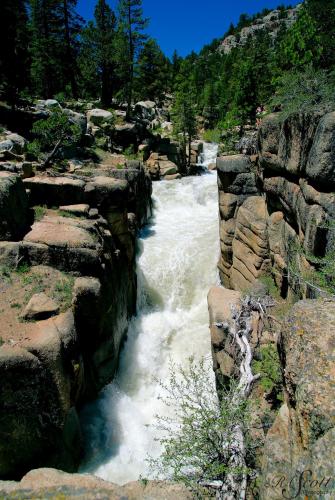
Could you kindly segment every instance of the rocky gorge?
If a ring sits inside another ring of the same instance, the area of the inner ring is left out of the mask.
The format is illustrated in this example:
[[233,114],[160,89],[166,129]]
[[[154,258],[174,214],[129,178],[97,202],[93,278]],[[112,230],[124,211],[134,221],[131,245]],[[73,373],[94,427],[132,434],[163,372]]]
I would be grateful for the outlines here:
[[[216,173],[181,179],[180,173],[168,171],[179,150],[162,138],[155,153],[147,143],[141,147],[147,164],[108,153],[94,168],[86,162],[71,162],[70,170],[58,175],[25,167],[25,163],[3,160],[0,175],[1,242],[0,246],[2,314],[5,321],[1,330],[0,362],[1,378],[1,479],[22,479],[20,483],[0,481],[0,490],[10,498],[16,495],[54,495],[56,490],[68,497],[96,498],[96,491],[109,498],[129,497],[188,498],[189,490],[173,485],[151,482],[147,486],[129,482],[142,475],[151,477],[145,466],[145,452],[159,449],[154,446],[155,434],[145,428],[157,406],[147,403],[154,397],[157,372],[166,377],[167,365],[160,363],[172,347],[178,359],[189,353],[184,338],[197,332],[196,355],[209,353],[203,290],[215,281],[215,244],[219,224],[220,247],[218,267],[221,285],[211,288],[208,297],[213,365],[218,390],[239,379],[241,354],[227,333],[234,325],[233,310],[237,310],[248,293],[257,298],[274,294],[275,301],[264,313],[254,309],[249,321],[253,373],[261,372],[248,397],[253,412],[249,431],[256,453],[251,462],[258,475],[248,482],[247,498],[283,498],[287,489],[293,494],[302,473],[316,496],[332,482],[333,416],[333,345],[334,299],[321,293],[308,276],[314,265],[313,257],[322,257],[332,245],[332,232],[326,223],[334,217],[333,171],[334,113],[295,116],[282,121],[278,113],[266,116],[257,134],[257,154],[238,154],[216,158],[218,203],[215,196]],[[192,142],[192,162],[212,169],[218,146]],[[143,233],[144,252],[136,260],[137,230],[147,224],[152,212],[152,180],[166,179],[154,187],[155,224]],[[108,483],[88,474],[68,475],[54,469],[76,472],[82,456],[83,432],[89,447],[81,472],[94,472]],[[197,266],[189,268],[194,260],[194,243],[186,237],[193,223],[198,227]],[[88,112],[88,125],[98,113],[97,130],[110,115],[96,111]],[[121,347],[127,338],[117,377],[95,402],[96,395],[115,377]],[[147,351],[156,341],[151,332],[162,335],[149,364]],[[114,450],[114,427],[123,435],[118,452]],[[153,264],[157,256],[165,262],[164,282],[160,273],[160,263]],[[92,401],[79,419],[78,410]],[[138,387],[138,376],[146,380],[145,386]],[[171,219],[175,221],[175,232],[171,235]],[[206,258],[210,241],[212,259]],[[107,449],[100,436],[107,436]],[[96,415],[101,415],[101,423],[96,424]],[[111,483],[128,483],[123,488]],[[185,215],[178,219],[181,206]],[[219,222],[215,217],[219,205]],[[134,431],[129,434],[129,421]]]

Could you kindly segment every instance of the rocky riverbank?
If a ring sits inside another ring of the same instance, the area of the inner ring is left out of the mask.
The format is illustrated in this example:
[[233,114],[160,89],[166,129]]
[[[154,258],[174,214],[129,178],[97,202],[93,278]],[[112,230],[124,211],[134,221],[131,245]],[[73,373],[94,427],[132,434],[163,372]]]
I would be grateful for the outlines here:
[[127,333],[128,321],[136,310],[136,271],[135,258],[136,232],[147,220],[151,212],[151,182],[140,161],[128,161],[122,169],[100,163],[88,176],[83,171],[61,175],[40,174],[23,180],[18,174],[0,171],[0,204],[1,222],[0,235],[1,313],[3,320],[1,331],[0,362],[0,478],[17,479],[33,467],[54,466],[70,471],[76,470],[81,453],[81,432],[77,412],[78,406],[92,397],[112,379],[117,366],[120,347]]
[[252,156],[240,155],[217,158],[219,196],[221,253],[218,266],[222,283],[227,289],[216,287],[211,290],[208,297],[214,366],[218,388],[227,385],[230,380],[239,377],[240,355],[221,326],[231,322],[231,306],[239,307],[242,293],[250,293],[256,297],[272,294],[275,299],[273,308],[263,318],[255,311],[250,318],[251,332],[249,341],[253,351],[253,373],[262,375],[254,384],[250,399],[252,419],[249,431],[256,454],[250,463],[258,472],[258,479],[250,482],[249,495],[277,499],[297,494],[297,498],[303,498],[307,491],[315,498],[325,498],[334,487],[333,466],[334,456],[334,343],[335,302],[333,297],[322,293],[306,277],[313,268],[313,257],[322,258],[332,245],[332,232],[327,223],[334,219],[334,151],[335,113],[320,115],[299,115],[281,122],[278,114],[269,115],[264,120],[258,135],[259,154]]

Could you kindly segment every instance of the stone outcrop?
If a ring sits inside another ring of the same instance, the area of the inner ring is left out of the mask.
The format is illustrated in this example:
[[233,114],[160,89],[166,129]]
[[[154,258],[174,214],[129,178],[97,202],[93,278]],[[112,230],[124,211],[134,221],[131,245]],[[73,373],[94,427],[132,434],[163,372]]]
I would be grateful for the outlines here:
[[231,53],[232,50],[237,47],[243,47],[250,38],[255,38],[260,31],[267,31],[274,40],[276,38],[281,29],[291,27],[297,18],[299,6],[294,7],[283,12],[279,10],[274,10],[265,16],[257,19],[252,24],[241,29],[237,35],[230,35],[224,38],[218,49],[221,52],[226,55]]
[[121,500],[125,499],[132,500],[173,500],[177,499],[184,500],[190,500],[194,497],[189,490],[184,486],[177,484],[162,481],[132,482],[122,486],[107,482],[92,475],[86,474],[69,474],[53,469],[45,469],[31,470],[19,483],[11,482],[0,482],[0,492],[1,498],[9,499],[13,498],[22,498],[34,500],[42,498],[60,498],[88,500],[104,499],[117,500]]
[[[335,442],[334,419],[335,411],[334,362],[335,301],[319,300],[299,301],[293,308],[283,326],[279,342],[279,351],[283,368],[285,400],[272,426],[267,434],[263,451],[262,465],[261,498],[283,499],[283,493],[300,499],[312,494],[314,498],[333,494],[335,483],[333,473]],[[298,481],[302,474],[302,488]]]
[[[151,181],[140,162],[129,162],[122,170],[101,165],[96,168],[94,176],[72,175],[56,176],[40,175],[22,181],[18,176],[0,172],[2,229],[0,245],[0,268],[14,269],[24,265],[22,273],[28,273],[24,283],[31,283],[35,292],[28,298],[23,293],[20,300],[24,300],[20,323],[9,304],[2,303],[2,313],[12,318],[0,343],[0,478],[18,479],[32,467],[51,466],[70,471],[76,470],[81,453],[81,432],[77,411],[78,406],[92,397],[113,378],[117,365],[120,347],[126,335],[129,320],[136,310],[137,284],[135,258],[136,230],[145,224],[151,212]],[[48,270],[59,273],[58,284],[51,283],[61,300],[60,304],[44,287],[49,285],[47,277],[43,282],[41,276],[50,274]],[[41,205],[42,216],[33,223],[29,219],[29,207]],[[4,288],[7,297],[14,283],[9,279]]]
[[[288,285],[286,276],[288,260],[292,258],[291,251],[292,246],[300,246],[309,254],[320,256],[324,254],[329,236],[325,222],[334,217],[335,205],[334,191],[335,151],[334,145],[335,129],[335,112],[322,115],[303,114],[290,117],[282,123],[278,114],[267,115],[264,119],[258,135],[259,154],[255,156],[246,156],[240,155],[218,158],[217,162],[220,206],[220,225],[221,257],[219,263],[221,280],[226,286],[238,289],[247,289],[263,274],[271,272],[284,297],[287,292]],[[299,265],[302,270],[308,270],[311,264],[301,255]]]
[[300,280],[299,287],[295,286],[294,268],[301,273],[312,270],[313,260],[310,256],[323,257],[334,243],[327,222],[334,219],[335,125],[335,113],[300,114],[290,117],[282,122],[278,113],[265,116],[258,134],[258,154],[253,156],[240,155],[217,158],[219,198],[221,255],[218,266],[223,285],[234,290],[211,289],[208,298],[214,369],[219,388],[235,378],[241,360],[227,338],[225,327],[231,323],[231,304],[236,307],[241,291],[248,291],[257,296],[264,294],[262,276],[272,276],[280,294],[279,306],[290,310],[292,301],[299,298],[310,299],[297,302],[284,320],[276,318],[276,309],[264,323],[253,317],[253,332],[250,336],[256,367],[267,368],[262,365],[263,353],[271,353],[270,380],[278,369],[280,377],[269,393],[261,380],[255,383],[250,397],[252,410],[252,428],[250,433],[257,450],[254,466],[259,472],[258,484],[250,482],[250,495],[262,499],[299,498],[330,498],[335,486],[333,474],[334,451],[334,345],[335,303],[333,298],[313,300],[317,294],[313,285]]

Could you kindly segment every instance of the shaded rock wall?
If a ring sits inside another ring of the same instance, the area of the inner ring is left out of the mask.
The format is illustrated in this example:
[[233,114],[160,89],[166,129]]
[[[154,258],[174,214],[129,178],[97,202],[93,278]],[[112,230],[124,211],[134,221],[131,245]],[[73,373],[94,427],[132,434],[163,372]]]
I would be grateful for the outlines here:
[[293,308],[283,326],[279,341],[279,350],[283,371],[285,400],[272,426],[266,436],[263,450],[261,484],[261,498],[283,498],[283,491],[286,497],[304,498],[308,495],[315,495],[311,498],[326,498],[326,494],[332,496],[335,486],[334,469],[335,431],[334,427],[335,403],[335,390],[334,383],[335,367],[334,362],[335,302],[324,300],[299,301]]
[[[21,241],[0,241],[0,266],[16,269],[17,264],[58,269],[72,278],[72,306],[64,312],[46,320],[24,324],[25,335],[14,329],[0,347],[0,478],[18,478],[33,467],[52,466],[71,471],[76,470],[81,452],[81,432],[77,412],[78,406],[92,397],[113,378],[117,365],[120,348],[127,332],[128,322],[136,309],[136,290],[137,286],[135,257],[136,229],[145,224],[151,212],[151,182],[145,173],[142,164],[127,165],[123,171],[111,169],[100,174],[98,168],[94,177],[59,177],[37,176],[23,181],[29,193],[30,206],[44,204],[45,215],[21,233]],[[24,207],[23,218],[29,215],[28,201],[21,182],[21,203]],[[58,206],[69,208],[69,212],[59,211]],[[17,176],[11,176],[13,183],[17,182]],[[10,280],[5,286],[10,287]]]
[[[239,156],[217,158],[219,197],[221,255],[218,266],[223,285],[234,290],[212,289],[208,297],[214,367],[218,387],[236,377],[240,359],[228,341],[223,328],[214,323],[231,322],[231,312],[226,308],[239,299],[234,295],[246,290],[261,291],[261,286],[258,281],[264,274],[272,275],[283,298],[289,298],[291,292],[288,277],[288,262],[292,259],[302,272],[312,269],[307,255],[323,256],[332,243],[330,231],[325,227],[327,221],[334,219],[335,201],[335,113],[292,116],[282,123],[276,113],[264,118],[258,137],[258,156]],[[334,361],[335,303],[333,299],[310,300],[298,301],[283,321],[263,325],[256,322],[250,339],[256,361],[262,360],[262,347],[276,346],[279,356],[278,362],[282,378],[283,402],[273,399],[273,394],[261,389],[261,381],[256,382],[251,395],[252,417],[256,429],[250,433],[257,450],[255,467],[259,472],[259,489],[256,483],[250,483],[250,495],[265,499],[296,498],[326,498],[333,493],[335,486],[333,474],[334,452]],[[313,291],[305,285],[299,290],[302,296],[313,298]],[[304,255],[292,253],[291,246],[305,249]]]
[[[218,158],[217,162],[220,206],[220,225],[221,257],[219,263],[220,276],[224,285],[241,290],[250,287],[261,274],[272,272],[274,278],[283,295],[287,293],[287,270],[288,259],[293,257],[291,250],[293,246],[300,246],[309,254],[322,257],[329,242],[329,235],[324,223],[335,216],[335,111],[322,116],[304,114],[288,118],[284,123],[280,122],[279,115],[275,114],[266,117],[259,132],[259,156],[248,157],[240,155]],[[300,255],[298,264],[302,271],[310,269],[310,263]]]

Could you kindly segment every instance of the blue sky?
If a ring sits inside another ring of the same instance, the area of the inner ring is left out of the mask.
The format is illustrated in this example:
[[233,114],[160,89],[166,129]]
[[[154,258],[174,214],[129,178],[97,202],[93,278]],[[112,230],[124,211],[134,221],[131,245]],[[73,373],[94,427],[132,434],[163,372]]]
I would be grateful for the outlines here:
[[[179,54],[185,56],[193,50],[197,52],[206,44],[210,43],[213,39],[221,37],[227,29],[231,22],[236,23],[241,13],[253,14],[265,8],[274,8],[280,4],[298,4],[296,0],[175,0],[143,0],[143,8],[145,16],[150,18],[150,24],[147,31],[149,35],[156,39],[164,52],[170,57],[176,48]],[[79,13],[87,20],[92,17],[96,0],[78,0]],[[109,4],[114,8],[118,0],[109,0]]]

